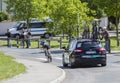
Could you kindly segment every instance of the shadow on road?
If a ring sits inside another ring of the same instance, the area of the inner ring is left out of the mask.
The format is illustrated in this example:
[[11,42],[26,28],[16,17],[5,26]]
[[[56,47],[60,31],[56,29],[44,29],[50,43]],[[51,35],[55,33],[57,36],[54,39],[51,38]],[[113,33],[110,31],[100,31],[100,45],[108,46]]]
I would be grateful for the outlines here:
[[69,66],[68,67],[58,66],[59,68],[64,69],[73,69],[86,68],[98,68],[102,66],[96,65],[98,66],[94,65],[82,65],[80,66],[79,66],[72,68]]

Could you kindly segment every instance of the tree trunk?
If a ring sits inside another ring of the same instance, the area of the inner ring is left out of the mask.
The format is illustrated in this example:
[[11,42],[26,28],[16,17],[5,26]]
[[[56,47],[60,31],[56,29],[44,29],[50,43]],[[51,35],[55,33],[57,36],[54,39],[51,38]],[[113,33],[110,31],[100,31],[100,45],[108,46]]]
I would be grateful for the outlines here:
[[117,46],[119,46],[119,36],[118,33],[119,35],[118,30],[118,11],[117,13],[118,9],[117,2],[119,1],[116,0],[116,10],[117,8],[116,13],[116,34]]
[[116,34],[117,46],[119,46],[119,37],[118,26],[118,20],[116,16]]
[[30,23],[29,18],[25,19],[27,20],[27,29],[31,28],[30,27]]

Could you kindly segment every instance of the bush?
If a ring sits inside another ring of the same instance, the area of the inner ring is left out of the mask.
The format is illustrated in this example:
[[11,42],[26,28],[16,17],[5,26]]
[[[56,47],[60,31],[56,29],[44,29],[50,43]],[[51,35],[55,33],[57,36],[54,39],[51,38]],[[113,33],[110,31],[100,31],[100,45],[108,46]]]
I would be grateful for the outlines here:
[[8,15],[6,13],[2,12],[0,12],[0,22],[4,20],[7,20],[8,19]]
[[2,19],[0,16],[0,21],[1,23]]
[[110,23],[110,30],[115,30],[116,27],[115,24]]

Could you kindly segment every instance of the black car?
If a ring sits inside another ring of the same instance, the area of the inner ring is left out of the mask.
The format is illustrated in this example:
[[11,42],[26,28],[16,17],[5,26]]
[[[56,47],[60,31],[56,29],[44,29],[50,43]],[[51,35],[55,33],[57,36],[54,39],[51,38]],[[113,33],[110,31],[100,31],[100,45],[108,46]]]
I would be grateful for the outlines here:
[[63,65],[65,67],[69,65],[71,66],[69,67],[75,67],[81,65],[90,65],[88,64],[93,65],[101,64],[101,66],[106,66],[106,51],[102,45],[101,42],[102,41],[90,39],[75,39],[73,40],[69,43],[68,48],[64,47],[63,47],[65,50],[62,57]]

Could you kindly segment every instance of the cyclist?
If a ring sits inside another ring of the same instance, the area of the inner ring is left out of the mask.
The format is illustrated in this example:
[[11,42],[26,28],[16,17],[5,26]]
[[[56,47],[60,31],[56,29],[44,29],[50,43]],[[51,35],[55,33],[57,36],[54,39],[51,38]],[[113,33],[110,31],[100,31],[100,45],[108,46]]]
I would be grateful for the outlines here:
[[50,62],[52,62],[52,58],[50,50],[50,47],[48,43],[47,44],[47,40],[46,42],[45,40],[41,42],[43,48],[45,53],[46,58],[47,56],[47,61]]

